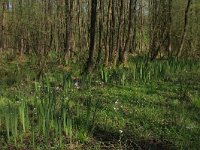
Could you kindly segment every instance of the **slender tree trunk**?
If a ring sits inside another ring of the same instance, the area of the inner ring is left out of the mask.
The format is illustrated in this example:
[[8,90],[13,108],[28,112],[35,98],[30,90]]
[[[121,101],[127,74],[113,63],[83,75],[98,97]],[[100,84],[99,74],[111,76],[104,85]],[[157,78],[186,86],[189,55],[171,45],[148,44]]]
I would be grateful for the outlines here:
[[67,60],[69,55],[68,52],[69,54],[69,47],[70,35],[70,31],[69,31],[70,29],[69,24],[70,26],[70,21],[69,16],[70,10],[69,6],[70,8],[70,0],[65,0],[65,34],[64,49],[64,55],[65,55],[64,59]]
[[168,10],[169,8],[168,12],[169,10],[169,16],[168,31],[168,58],[172,57],[172,0],[169,0],[169,5],[168,3],[169,7]]
[[[103,24],[103,14],[102,13],[98,14],[100,15],[99,18],[99,37],[98,41],[99,39],[98,46],[98,50],[97,61],[96,62],[98,66],[100,64],[102,49],[102,38]],[[102,11],[102,0],[100,0],[100,6],[99,10]]]
[[[130,36],[131,40],[130,38],[131,41],[129,43],[129,52],[132,53],[136,50],[136,35],[137,31],[136,33],[137,29],[137,19],[136,10],[137,4],[137,0],[134,0],[135,1],[130,3],[133,5],[135,5],[130,8],[133,10],[131,10],[133,17],[133,21],[132,25],[133,23],[133,28],[131,32],[131,38]],[[131,0],[129,0],[131,1],[133,0]]]
[[85,70],[87,73],[91,73],[93,68],[94,58],[95,38],[96,25],[97,9],[97,0],[92,0],[91,7],[91,19],[90,34],[90,40],[89,51],[89,55],[88,59],[86,63],[86,67]]
[[2,6],[2,14],[1,19],[2,17],[1,24],[1,28],[0,39],[1,37],[0,42],[0,51],[2,51],[5,47],[4,39],[5,35],[4,33],[5,31],[4,32],[5,28],[5,20],[6,10],[5,12],[6,7],[6,3],[3,3]]
[[110,64],[112,64],[114,60],[114,48],[115,50],[114,46],[115,34],[115,2],[117,1],[113,0],[112,0],[111,7],[111,14],[110,25],[110,29],[109,44],[109,60]]
[[122,40],[121,35],[122,37],[122,32],[123,18],[123,11],[124,7],[123,2],[125,1],[121,0],[120,3],[120,7],[118,19],[119,24],[118,25],[118,32],[117,39],[117,43],[118,57],[119,57],[118,62],[121,63],[123,62],[123,50],[122,43],[123,45],[121,38]]
[[139,56],[140,54],[143,50],[143,44],[144,46],[143,39],[143,27],[144,29],[143,24],[143,19],[144,21],[143,16],[144,16],[143,13],[143,0],[140,0],[140,30],[139,35],[140,33],[139,46]]
[[111,0],[109,0],[107,14],[106,27],[106,31],[104,35],[104,42],[105,52],[105,56],[104,65],[107,66],[108,66],[109,62],[109,39],[110,33],[109,35],[110,29],[109,22],[111,18]]
[[182,34],[179,48],[177,53],[177,57],[180,57],[182,54],[183,49],[185,41],[187,35],[188,25],[188,21],[190,6],[191,6],[192,0],[188,0],[187,3],[186,10],[185,8],[184,21],[184,25]]

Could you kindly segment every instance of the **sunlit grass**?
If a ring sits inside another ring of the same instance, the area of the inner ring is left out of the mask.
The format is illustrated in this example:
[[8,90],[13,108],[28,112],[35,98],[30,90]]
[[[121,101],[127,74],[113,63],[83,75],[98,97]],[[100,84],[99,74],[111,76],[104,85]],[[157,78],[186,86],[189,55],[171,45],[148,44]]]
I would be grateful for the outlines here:
[[[101,147],[102,143],[107,141],[114,142],[116,147],[121,148],[126,145],[126,140],[132,140],[134,148],[138,144],[142,147],[141,141],[155,141],[164,144],[168,143],[168,146],[176,148],[199,147],[198,140],[200,134],[199,119],[199,87],[197,82],[198,78],[199,62],[190,60],[173,60],[166,61],[157,60],[153,62],[147,62],[143,60],[134,60],[130,61],[129,68],[120,67],[111,69],[102,67],[99,71],[90,76],[74,77],[73,72],[57,72],[50,69],[40,81],[33,80],[31,72],[24,72],[21,78],[18,71],[16,77],[22,81],[12,82],[6,81],[4,90],[0,98],[0,124],[2,137],[0,142],[5,150],[10,144],[18,148],[22,145],[27,148],[35,149],[40,148],[46,148],[65,149],[69,147],[81,149],[84,145]],[[190,76],[193,71],[197,73],[193,80]],[[188,85],[189,81],[193,84]],[[188,139],[193,141],[187,142]]]

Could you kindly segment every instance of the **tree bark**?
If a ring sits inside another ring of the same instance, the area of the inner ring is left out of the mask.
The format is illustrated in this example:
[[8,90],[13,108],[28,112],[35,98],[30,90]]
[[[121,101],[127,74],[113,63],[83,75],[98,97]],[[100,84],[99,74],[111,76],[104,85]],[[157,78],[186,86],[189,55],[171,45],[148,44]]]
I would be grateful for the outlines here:
[[64,49],[64,55],[65,55],[64,59],[67,60],[69,55],[69,49],[70,45],[69,47],[70,35],[70,26],[69,28],[70,24],[70,16],[69,18],[70,14],[70,7],[69,9],[70,5],[70,0],[65,0],[65,34]]
[[168,30],[168,58],[172,57],[172,0],[169,0],[168,6],[169,5],[168,9],[169,13],[169,17]]
[[179,48],[177,53],[177,57],[180,57],[182,54],[183,49],[185,41],[187,35],[188,25],[188,20],[189,12],[192,1],[193,0],[188,0],[187,3],[186,10],[185,8],[184,21],[184,25],[182,34]]
[[[99,17],[99,32],[98,30],[99,34],[99,38],[98,41],[99,39],[98,44],[98,52],[96,64],[99,65],[101,60],[102,48],[102,38],[103,24],[103,14],[101,13]],[[103,5],[102,4],[102,0],[100,0],[100,5],[99,10],[102,11]]]
[[88,59],[86,63],[86,67],[85,70],[87,73],[91,73],[94,65],[93,63],[94,63],[93,57],[94,57],[95,40],[95,38],[96,25],[97,9],[97,0],[92,0],[91,7],[91,22],[90,26],[91,24],[90,29],[90,40],[89,51],[89,55]]
[[1,19],[2,17],[1,21],[2,23],[1,24],[1,28],[0,39],[1,37],[0,44],[0,50],[1,52],[4,48],[5,47],[4,38],[5,34],[4,36],[5,22],[5,18],[6,12],[5,11],[6,7],[6,3],[3,3],[2,6],[2,14]]

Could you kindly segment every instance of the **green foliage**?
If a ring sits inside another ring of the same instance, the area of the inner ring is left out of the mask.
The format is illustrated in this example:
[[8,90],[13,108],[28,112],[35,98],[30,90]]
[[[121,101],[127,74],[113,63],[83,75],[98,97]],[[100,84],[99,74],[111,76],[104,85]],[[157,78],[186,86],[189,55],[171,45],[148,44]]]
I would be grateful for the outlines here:
[[[27,71],[22,74],[16,73],[16,83],[11,85],[7,85],[4,73],[12,74],[12,70],[16,70],[17,66],[7,66],[2,72],[2,79],[1,84],[7,86],[2,86],[3,92],[0,97],[0,121],[1,133],[4,139],[0,139],[1,144],[4,150],[10,145],[18,147],[33,149],[53,148],[60,149],[66,149],[70,147],[82,149],[86,146],[88,148],[98,145],[99,149],[103,148],[103,144],[109,142],[114,143],[115,148],[119,148],[123,149],[130,147],[131,149],[136,148],[135,145],[127,145],[126,140],[134,141],[140,148],[151,147],[171,148],[176,149],[190,147],[196,149],[199,145],[198,141],[199,135],[199,88],[198,84],[199,78],[199,61],[183,59],[179,60],[174,59],[168,60],[156,60],[151,62],[141,58],[130,60],[128,67],[108,68],[103,68],[92,75],[85,75],[81,77],[74,76],[76,73],[54,68],[54,64],[48,68],[46,73],[42,80],[32,80],[35,75],[31,72]],[[22,71],[24,66],[33,65],[27,61],[24,65],[20,65],[18,69]],[[162,143],[157,146],[157,142]],[[14,91],[10,94],[11,89]]]

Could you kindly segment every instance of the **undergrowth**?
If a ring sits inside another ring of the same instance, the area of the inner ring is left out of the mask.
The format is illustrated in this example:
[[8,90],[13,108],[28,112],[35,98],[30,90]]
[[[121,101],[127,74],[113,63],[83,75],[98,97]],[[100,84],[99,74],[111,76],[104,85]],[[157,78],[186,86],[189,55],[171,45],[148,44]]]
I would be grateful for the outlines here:
[[[68,66],[58,65],[54,55],[54,61],[48,60],[45,65],[39,65],[35,57],[27,58],[10,58],[2,56],[0,66],[1,70],[0,72],[1,78],[0,85],[1,89],[0,94],[0,141],[1,149],[106,149],[198,149],[200,133],[200,121],[199,117],[200,113],[200,88],[198,84],[200,79],[199,61],[186,59],[157,60],[150,62],[145,59],[132,58],[129,62],[128,68],[120,66],[116,68],[99,67],[97,71],[89,76],[89,75],[80,76],[79,68],[73,63]],[[41,70],[40,78],[37,77]]]

